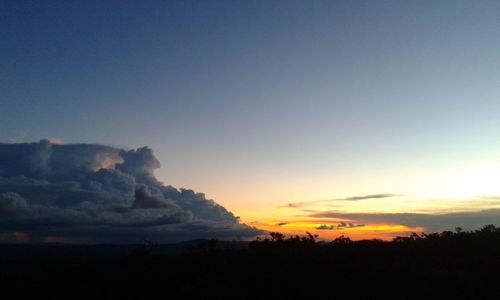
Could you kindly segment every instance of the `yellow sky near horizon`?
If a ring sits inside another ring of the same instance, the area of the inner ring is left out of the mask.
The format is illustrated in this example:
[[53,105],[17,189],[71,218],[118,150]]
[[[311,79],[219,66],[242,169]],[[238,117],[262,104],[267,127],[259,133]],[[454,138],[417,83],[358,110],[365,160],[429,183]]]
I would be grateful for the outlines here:
[[[362,174],[350,174],[352,177],[339,178],[332,173],[327,174],[323,173],[312,176],[271,172],[263,173],[258,183],[252,181],[252,177],[239,178],[235,177],[227,181],[224,187],[210,186],[210,180],[202,188],[208,188],[207,196],[228,209],[241,218],[243,223],[268,231],[278,231],[287,234],[303,234],[308,231],[328,240],[340,235],[347,235],[354,239],[367,238],[376,238],[389,239],[398,235],[405,235],[411,232],[428,231],[424,224],[413,227],[394,222],[363,224],[363,227],[323,230],[315,229],[322,225],[329,226],[337,224],[343,220],[310,217],[312,213],[328,212],[373,214],[377,213],[394,213],[445,214],[461,212],[470,212],[500,208],[500,200],[494,197],[500,195],[500,185],[496,183],[500,177],[500,160],[489,159],[461,165],[452,165],[428,171],[416,172],[418,165],[408,174],[390,174],[384,170]],[[362,197],[371,195],[386,195],[391,197],[377,197],[353,200],[345,200],[352,197]],[[297,207],[289,207],[289,203],[301,205]],[[357,220],[344,220],[355,224]],[[287,224],[279,226],[280,222]]]
[[447,171],[446,176],[440,174],[429,177],[428,184],[428,190],[417,195],[397,194],[371,198],[367,195],[356,195],[357,197],[366,196],[368,198],[354,201],[343,198],[321,199],[306,201],[282,203],[274,207],[257,211],[245,210],[237,211],[242,220],[250,225],[269,231],[278,231],[287,234],[303,234],[307,231],[318,235],[322,238],[329,239],[342,235],[347,235],[354,239],[374,238],[389,239],[399,235],[406,235],[411,232],[420,232],[427,231],[424,223],[420,226],[410,227],[395,222],[383,224],[378,223],[366,224],[362,227],[337,229],[333,230],[322,230],[316,229],[323,225],[329,226],[337,224],[342,221],[355,222],[356,220],[344,220],[310,217],[312,213],[331,211],[342,213],[386,214],[413,213],[434,215],[477,211],[500,208],[500,200],[494,195],[499,195],[500,191],[494,180],[500,177],[498,165],[493,164],[487,167],[469,167],[458,170]]
[[[408,226],[394,222],[358,223],[355,219],[345,218],[313,217],[311,215],[315,213],[327,212],[329,207],[316,206],[299,208],[277,207],[266,210],[254,212],[243,212],[239,215],[242,222],[254,227],[271,232],[275,231],[290,235],[304,235],[307,231],[318,235],[322,239],[332,239],[342,235],[348,236],[352,239],[370,239],[374,238],[386,240],[391,239],[397,236],[404,236],[414,232],[429,232],[425,225],[417,226]],[[439,200],[415,201],[415,203],[422,202],[432,203],[435,207],[402,210],[408,212],[420,214],[438,215],[450,213],[471,212],[479,211],[485,209],[500,208],[500,202],[496,199],[465,199],[461,200]],[[361,204],[355,203],[359,207],[348,210],[330,210],[336,212],[345,213],[386,214],[390,213],[397,214],[400,212],[395,208],[391,210],[382,208],[387,206],[380,205],[379,209],[363,209]],[[355,225],[353,227],[337,227],[342,223]],[[335,229],[320,229],[321,226],[333,226]],[[453,201],[453,209],[448,208]],[[435,205],[438,201],[441,205]],[[387,202],[391,200],[383,200]]]

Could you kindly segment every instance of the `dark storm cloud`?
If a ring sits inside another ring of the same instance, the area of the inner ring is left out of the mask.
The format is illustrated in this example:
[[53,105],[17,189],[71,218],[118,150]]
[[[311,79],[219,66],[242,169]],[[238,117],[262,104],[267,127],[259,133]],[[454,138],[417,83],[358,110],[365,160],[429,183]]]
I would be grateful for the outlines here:
[[148,186],[140,186],[135,192],[135,199],[132,204],[132,208],[179,208],[173,202],[165,199],[161,196],[152,196],[147,187]]
[[23,210],[27,208],[27,204],[26,200],[16,193],[9,192],[7,193],[0,194],[0,216],[7,216],[16,214],[18,212]]
[[309,217],[320,218],[326,218],[348,220],[353,222],[357,222],[365,224],[399,224],[411,227],[423,227],[428,231],[433,231],[451,230],[457,227],[461,227],[468,230],[477,229],[489,224],[500,225],[500,209],[490,209],[474,212],[459,212],[439,214],[403,213],[355,213],[325,212],[313,213]]
[[120,156],[123,160],[123,162],[117,165],[116,169],[126,174],[130,174],[140,183],[150,184],[149,183],[157,184],[159,183],[154,176],[154,170],[160,167],[160,163],[155,157],[151,148],[143,147],[136,150],[124,151],[120,151]]
[[229,238],[251,236],[262,233],[259,230],[239,223],[238,218],[224,208],[201,194],[188,189],[177,189],[171,186],[165,186],[154,177],[154,170],[161,166],[151,149],[146,147],[128,151],[106,146],[90,144],[72,144],[68,145],[54,144],[45,139],[37,143],[11,144],[0,144],[0,234],[19,232],[26,234],[33,240],[42,240],[46,237],[58,237],[70,240],[79,240],[91,242],[137,242],[144,238],[151,238],[159,242],[166,242],[192,238]]
[[309,201],[288,203],[288,204],[281,207],[295,208],[299,208],[318,204],[323,203],[339,201],[356,201],[372,199],[377,199],[393,197],[402,196],[397,194],[392,194],[386,193],[388,194],[376,194],[370,195],[356,196],[344,198],[339,198],[324,200]]

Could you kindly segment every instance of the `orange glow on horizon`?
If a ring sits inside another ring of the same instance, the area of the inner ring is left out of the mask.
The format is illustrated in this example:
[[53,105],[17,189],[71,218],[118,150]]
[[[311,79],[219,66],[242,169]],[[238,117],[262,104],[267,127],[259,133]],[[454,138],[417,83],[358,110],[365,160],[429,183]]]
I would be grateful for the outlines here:
[[421,233],[426,230],[422,227],[410,227],[399,224],[370,224],[362,226],[349,228],[321,229],[317,228],[326,224],[315,221],[307,222],[306,220],[301,222],[296,222],[279,225],[280,224],[273,224],[257,222],[253,222],[248,225],[250,225],[269,232],[279,232],[288,236],[295,235],[303,236],[307,232],[318,235],[318,239],[323,240],[332,240],[340,236],[346,236],[354,240],[375,239],[390,240],[398,236],[406,236],[413,232]]
[[30,242],[30,237],[27,233],[23,232],[13,232],[14,239],[16,243],[25,243]]

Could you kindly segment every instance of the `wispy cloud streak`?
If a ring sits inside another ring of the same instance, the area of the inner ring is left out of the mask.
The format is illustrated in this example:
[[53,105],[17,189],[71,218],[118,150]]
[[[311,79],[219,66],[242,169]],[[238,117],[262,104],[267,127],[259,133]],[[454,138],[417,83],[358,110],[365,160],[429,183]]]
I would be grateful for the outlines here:
[[372,199],[378,199],[394,197],[402,196],[403,195],[386,193],[384,194],[375,194],[369,195],[357,196],[342,198],[338,198],[323,200],[319,200],[299,202],[295,202],[289,203],[285,205],[279,207],[286,208],[300,208],[319,204],[324,203],[340,201],[358,201]]

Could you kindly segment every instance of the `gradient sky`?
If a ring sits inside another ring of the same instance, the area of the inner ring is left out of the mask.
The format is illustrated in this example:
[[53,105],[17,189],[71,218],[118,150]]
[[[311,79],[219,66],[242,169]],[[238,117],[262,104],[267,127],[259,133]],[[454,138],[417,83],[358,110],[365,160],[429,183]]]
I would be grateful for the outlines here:
[[399,196],[362,201],[350,201],[336,210],[399,212],[464,210],[478,208],[477,203],[467,204],[472,197],[500,195],[500,1],[305,1],[84,1],[0,1],[0,142],[36,141],[42,138],[55,138],[67,143],[88,142],[131,148],[149,145],[163,165],[155,174],[166,183],[203,192],[249,222],[275,222],[298,218],[293,209],[279,207],[290,203],[389,193]]

